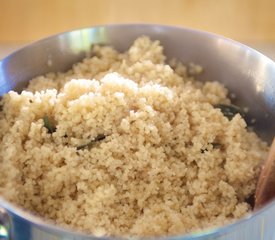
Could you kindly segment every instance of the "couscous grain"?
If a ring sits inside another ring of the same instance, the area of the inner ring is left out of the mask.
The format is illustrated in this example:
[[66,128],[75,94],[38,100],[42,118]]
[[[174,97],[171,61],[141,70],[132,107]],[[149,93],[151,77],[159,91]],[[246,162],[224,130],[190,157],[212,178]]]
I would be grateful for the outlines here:
[[28,87],[21,94],[11,91],[2,97],[0,117],[0,165],[1,169],[0,186],[0,194],[8,200],[40,216],[73,229],[97,235],[130,236],[157,236],[181,234],[207,227],[226,224],[247,214],[252,209],[246,200],[254,193],[259,170],[260,161],[267,155],[267,145],[255,133],[247,130],[246,123],[240,114],[236,114],[231,120],[227,119],[215,104],[230,104],[227,89],[219,82],[199,82],[191,75],[203,69],[192,63],[189,68],[173,59],[170,66],[166,63],[162,47],[158,41],[152,41],[147,37],[139,37],[125,53],[120,53],[108,46],[97,46],[93,48],[94,55],[76,64],[67,73],[52,73],[32,79]]

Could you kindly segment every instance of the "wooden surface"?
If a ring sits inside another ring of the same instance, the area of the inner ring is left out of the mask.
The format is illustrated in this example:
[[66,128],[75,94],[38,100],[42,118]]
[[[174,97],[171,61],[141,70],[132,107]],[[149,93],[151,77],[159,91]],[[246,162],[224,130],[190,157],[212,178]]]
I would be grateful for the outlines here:
[[173,25],[178,25],[215,32],[240,41],[266,41],[275,42],[275,0],[0,0],[0,42],[27,42],[36,40],[52,34],[77,28],[92,26],[97,24],[135,22],[157,23]]

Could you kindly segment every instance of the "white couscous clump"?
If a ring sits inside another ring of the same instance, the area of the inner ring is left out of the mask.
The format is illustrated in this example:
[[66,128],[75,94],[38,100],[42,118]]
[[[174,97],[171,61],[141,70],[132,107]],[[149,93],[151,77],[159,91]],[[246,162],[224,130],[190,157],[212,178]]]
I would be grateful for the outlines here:
[[247,130],[245,120],[237,113],[230,121],[215,104],[230,104],[227,89],[219,82],[199,82],[191,76],[202,68],[193,64],[188,67],[174,60],[168,65],[163,54],[163,48],[158,41],[152,41],[147,37],[139,37],[125,53],[120,53],[108,46],[94,46],[93,55],[76,64],[67,73],[50,73],[31,80],[27,89],[20,94],[12,91],[3,96],[0,115],[0,194],[6,199],[24,208],[57,224],[76,230],[97,235],[124,236],[156,236],[177,235],[210,227],[226,224],[247,214],[252,209],[246,200],[254,193],[261,160],[267,155],[267,145],[255,133]]

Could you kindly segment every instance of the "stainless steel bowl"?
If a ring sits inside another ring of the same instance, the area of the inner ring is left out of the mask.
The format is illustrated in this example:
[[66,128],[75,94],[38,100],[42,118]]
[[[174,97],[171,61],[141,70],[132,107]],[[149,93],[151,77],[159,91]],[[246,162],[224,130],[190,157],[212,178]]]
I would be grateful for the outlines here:
[[[249,108],[248,121],[253,118],[257,119],[253,126],[257,133],[269,143],[275,134],[275,63],[260,53],[239,43],[214,34],[184,28],[158,25],[132,24],[125,25],[113,25],[101,26],[77,30],[50,37],[32,44],[10,55],[0,62],[0,94],[2,95],[10,90],[21,91],[27,84],[28,80],[36,76],[52,71],[63,71],[68,69],[76,62],[82,59],[89,50],[92,44],[109,44],[121,51],[126,50],[131,44],[134,39],[141,35],[147,35],[153,39],[160,40],[165,49],[165,54],[170,58],[176,58],[183,62],[194,62],[203,66],[205,70],[200,77],[201,81],[214,80],[222,82],[233,93],[237,95],[236,104]],[[33,239],[45,240],[52,239],[96,239],[96,237],[78,233],[52,225],[28,213],[0,198],[0,239],[28,240]],[[262,209],[233,224],[188,235],[169,237],[169,239],[213,239],[244,240],[275,239],[275,200]]]

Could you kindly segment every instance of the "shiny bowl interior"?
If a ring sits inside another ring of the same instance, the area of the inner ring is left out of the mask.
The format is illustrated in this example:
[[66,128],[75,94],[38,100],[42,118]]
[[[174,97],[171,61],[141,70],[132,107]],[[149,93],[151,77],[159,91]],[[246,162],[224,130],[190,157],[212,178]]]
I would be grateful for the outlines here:
[[[21,49],[0,61],[0,96],[11,90],[21,91],[32,77],[54,71],[64,71],[70,68],[74,63],[83,59],[90,50],[92,44],[111,45],[119,51],[125,51],[136,38],[142,35],[146,35],[153,39],[159,40],[164,47],[166,57],[171,58],[176,58],[184,63],[193,62],[203,66],[204,72],[198,78],[203,81],[221,81],[236,97],[233,103],[249,109],[246,120],[261,137],[269,143],[273,137],[275,132],[275,63],[260,53],[246,46],[234,41],[217,35],[185,28],[157,25],[135,24],[125,24],[123,25],[111,25],[94,27],[67,32],[44,39]],[[4,200],[0,200],[0,206],[7,209],[15,229],[24,226],[32,231],[40,232],[39,238],[32,237],[31,239],[50,239],[49,236],[54,236],[59,239],[64,236],[68,239],[91,239],[91,236],[71,232],[44,222],[40,219],[28,214]],[[260,218],[265,218],[268,214],[275,213],[275,201],[256,213],[229,226],[189,235],[174,238],[177,239],[217,239],[221,236],[227,236],[232,238],[220,238],[224,239],[245,239],[247,238],[233,238],[242,226],[243,230],[247,224],[249,234],[249,228],[258,222]],[[17,232],[15,230],[14,239],[21,239]],[[260,235],[253,233],[254,238]],[[256,122],[250,121],[256,118]]]

